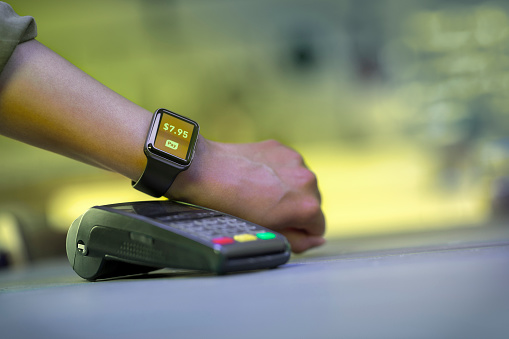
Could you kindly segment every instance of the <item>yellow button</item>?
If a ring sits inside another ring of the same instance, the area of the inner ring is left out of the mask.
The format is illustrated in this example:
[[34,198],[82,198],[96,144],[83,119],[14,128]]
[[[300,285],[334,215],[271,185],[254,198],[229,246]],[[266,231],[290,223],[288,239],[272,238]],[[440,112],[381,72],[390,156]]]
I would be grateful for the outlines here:
[[257,240],[257,238],[255,235],[249,234],[239,234],[234,236],[234,239],[239,242],[245,242]]

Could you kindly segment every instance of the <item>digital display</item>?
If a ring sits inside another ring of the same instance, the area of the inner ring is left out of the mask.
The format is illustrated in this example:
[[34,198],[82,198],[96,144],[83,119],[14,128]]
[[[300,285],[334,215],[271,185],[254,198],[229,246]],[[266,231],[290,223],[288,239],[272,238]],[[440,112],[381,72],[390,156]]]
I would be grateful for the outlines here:
[[154,147],[160,150],[170,154],[183,160],[187,159],[189,149],[195,126],[192,124],[176,117],[166,114],[162,114],[160,123],[157,132],[154,144]]

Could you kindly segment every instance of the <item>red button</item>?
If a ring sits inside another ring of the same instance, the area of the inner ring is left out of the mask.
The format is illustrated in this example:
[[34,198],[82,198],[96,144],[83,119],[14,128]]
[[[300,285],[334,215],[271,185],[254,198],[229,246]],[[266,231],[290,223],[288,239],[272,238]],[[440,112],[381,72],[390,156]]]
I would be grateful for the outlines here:
[[234,243],[234,239],[230,237],[221,237],[212,239],[213,244],[225,245]]

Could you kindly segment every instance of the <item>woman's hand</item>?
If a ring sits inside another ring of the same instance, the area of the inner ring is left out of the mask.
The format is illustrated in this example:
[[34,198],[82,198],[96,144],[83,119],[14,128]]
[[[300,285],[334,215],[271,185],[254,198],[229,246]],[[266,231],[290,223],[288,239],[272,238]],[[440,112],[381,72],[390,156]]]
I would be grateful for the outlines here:
[[325,220],[320,206],[321,200],[315,175],[306,167],[300,154],[276,141],[271,140],[257,143],[241,144],[228,144],[209,141],[200,136],[196,150],[195,158],[190,168],[179,175],[167,194],[170,198],[185,201],[231,214],[269,228],[286,236],[290,243],[294,252],[299,253],[324,243]]

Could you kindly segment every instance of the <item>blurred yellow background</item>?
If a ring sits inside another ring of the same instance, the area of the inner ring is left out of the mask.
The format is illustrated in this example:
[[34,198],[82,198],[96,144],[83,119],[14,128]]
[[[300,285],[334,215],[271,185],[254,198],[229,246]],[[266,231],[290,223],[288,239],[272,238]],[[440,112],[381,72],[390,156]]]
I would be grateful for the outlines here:
[[[199,122],[204,137],[223,142],[251,142],[270,138],[277,139],[299,150],[318,177],[328,224],[328,236],[333,237],[480,224],[495,216],[493,206],[504,197],[503,179],[506,171],[509,100],[506,94],[509,87],[509,7],[506,2],[411,0],[350,1],[332,0],[295,1],[277,0],[109,0],[103,1],[8,0],[19,15],[33,15],[38,25],[39,40],[106,85],[150,111],[164,106]],[[92,205],[148,198],[132,190],[127,179],[2,137],[0,141],[1,166],[0,171],[0,209],[7,215],[13,215],[30,228],[42,227],[58,233],[65,232],[72,220]],[[4,230],[11,219],[4,217]]]

